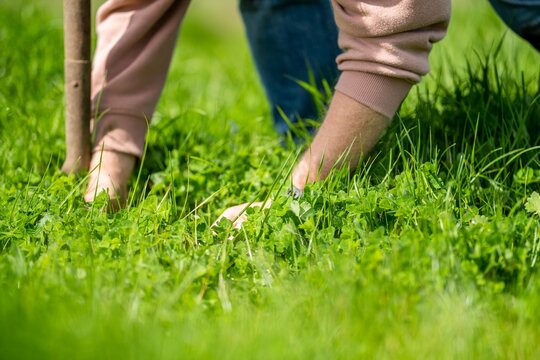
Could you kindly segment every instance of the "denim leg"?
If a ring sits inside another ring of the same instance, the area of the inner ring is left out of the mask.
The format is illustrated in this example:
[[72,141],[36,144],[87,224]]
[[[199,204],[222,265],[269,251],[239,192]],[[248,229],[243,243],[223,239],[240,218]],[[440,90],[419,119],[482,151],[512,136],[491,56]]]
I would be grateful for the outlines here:
[[322,80],[326,79],[332,87],[338,75],[335,59],[340,52],[337,43],[337,30],[329,0],[240,0],[240,8],[254,60],[271,106],[275,129],[281,134],[287,133],[289,127],[278,111],[279,106],[291,122],[296,122],[300,118],[317,120],[319,116],[316,104],[312,96],[294,80],[300,80],[308,82],[311,69],[318,87],[321,88]]
[[536,49],[540,51],[540,0],[490,0],[491,4],[499,15],[511,29],[515,31],[519,35],[531,43]]

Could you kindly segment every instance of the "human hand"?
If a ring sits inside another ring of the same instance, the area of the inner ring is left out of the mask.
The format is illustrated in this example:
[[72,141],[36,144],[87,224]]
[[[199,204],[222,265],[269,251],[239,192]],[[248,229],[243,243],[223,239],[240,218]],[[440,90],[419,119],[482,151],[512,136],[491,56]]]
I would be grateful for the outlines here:
[[212,226],[216,226],[224,217],[233,223],[233,228],[237,229],[241,228],[243,223],[247,220],[247,215],[244,211],[249,207],[255,208],[256,207],[262,207],[267,210],[271,205],[272,201],[270,199],[265,202],[261,202],[247,203],[230,207],[223,212],[214,223]]
[[119,210],[126,205],[128,194],[128,183],[134,167],[136,160],[135,156],[117,152],[104,150],[104,151],[94,153],[91,160],[88,185],[84,197],[85,202],[90,203],[94,201],[97,196],[104,192],[108,194],[109,198],[107,211],[114,212]]

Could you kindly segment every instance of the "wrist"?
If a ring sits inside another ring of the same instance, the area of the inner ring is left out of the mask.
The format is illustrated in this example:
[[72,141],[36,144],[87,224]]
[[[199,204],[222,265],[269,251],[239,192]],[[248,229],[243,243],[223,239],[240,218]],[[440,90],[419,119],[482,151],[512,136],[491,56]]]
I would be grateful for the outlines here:
[[310,146],[294,169],[291,178],[293,186],[301,190],[309,183],[324,179],[329,174],[333,167],[349,166],[354,169],[362,156],[366,155],[375,145],[384,131],[390,123],[389,118],[369,108],[344,94],[337,92],[333,99],[324,122]]

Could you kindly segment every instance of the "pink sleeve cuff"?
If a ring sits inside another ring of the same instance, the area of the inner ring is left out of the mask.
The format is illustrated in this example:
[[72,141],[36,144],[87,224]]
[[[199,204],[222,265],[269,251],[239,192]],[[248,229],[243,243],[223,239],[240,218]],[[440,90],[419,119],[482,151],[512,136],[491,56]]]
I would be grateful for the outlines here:
[[395,114],[399,106],[406,96],[414,84],[408,81],[397,78],[374,74],[355,71],[344,71],[341,75],[336,86],[336,90],[346,95],[377,112],[391,119]]
[[142,116],[135,116],[127,111],[123,111],[118,109],[111,109],[103,114],[103,116],[94,124],[95,140],[92,152],[98,152],[102,150],[119,152],[135,156],[141,158],[143,154],[145,146],[145,139],[148,127],[148,121]]

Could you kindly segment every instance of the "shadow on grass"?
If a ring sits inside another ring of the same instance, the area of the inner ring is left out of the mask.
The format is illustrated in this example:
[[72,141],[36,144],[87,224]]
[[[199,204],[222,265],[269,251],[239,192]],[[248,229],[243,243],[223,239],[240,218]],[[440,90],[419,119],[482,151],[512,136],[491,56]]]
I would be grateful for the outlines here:
[[540,89],[533,81],[540,83],[539,79],[525,81],[525,75],[518,79],[508,77],[493,57],[488,57],[478,66],[472,66],[470,62],[465,76],[456,77],[452,86],[439,86],[434,94],[427,91],[418,94],[418,100],[413,113],[403,114],[395,119],[391,127],[374,152],[379,154],[374,173],[384,177],[389,168],[396,174],[412,166],[428,162],[436,163],[442,176],[449,178],[475,180],[504,188],[510,187],[517,181],[524,181],[529,185],[540,183],[540,173],[533,178],[519,179],[519,171],[525,168],[540,169],[539,157],[540,133]]

